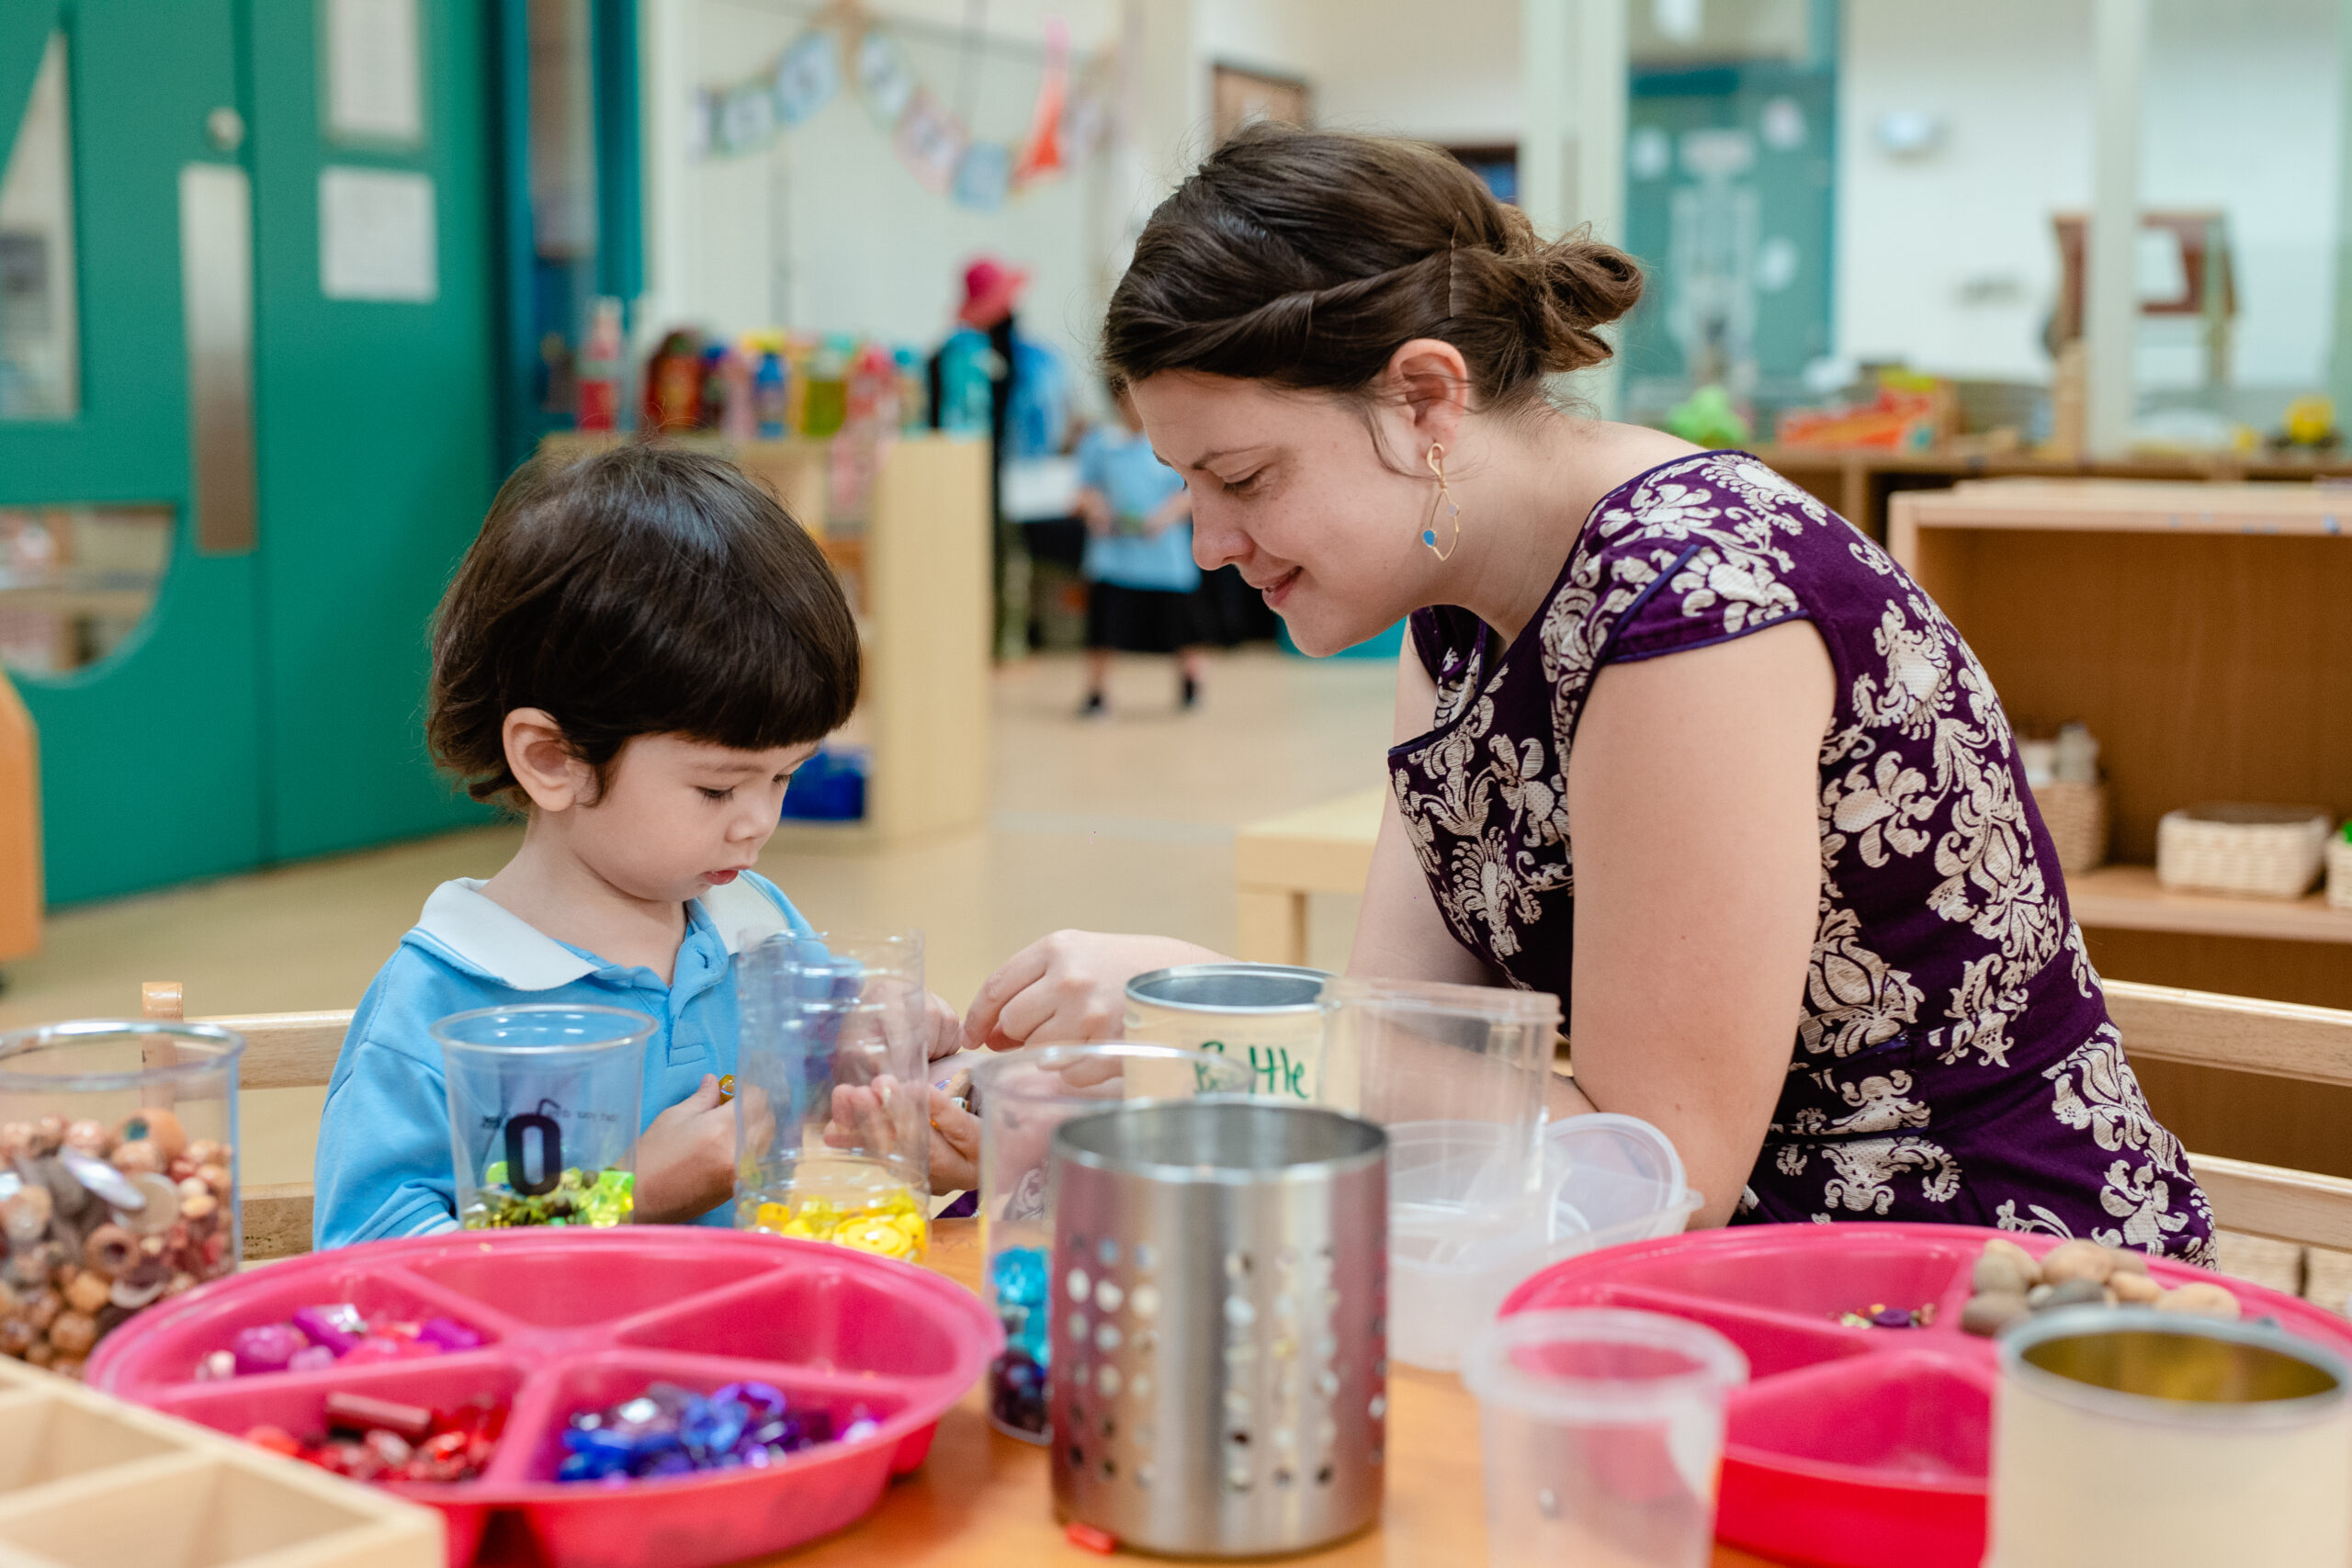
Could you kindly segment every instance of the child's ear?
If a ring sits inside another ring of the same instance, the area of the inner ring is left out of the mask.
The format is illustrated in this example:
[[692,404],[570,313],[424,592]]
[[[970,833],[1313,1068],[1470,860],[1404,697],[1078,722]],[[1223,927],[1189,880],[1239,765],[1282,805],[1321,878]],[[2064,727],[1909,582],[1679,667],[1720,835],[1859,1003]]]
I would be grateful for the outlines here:
[[508,713],[502,723],[502,738],[507,765],[534,807],[542,811],[559,811],[594,800],[594,770],[571,752],[560,728],[551,715],[538,708],[521,708]]

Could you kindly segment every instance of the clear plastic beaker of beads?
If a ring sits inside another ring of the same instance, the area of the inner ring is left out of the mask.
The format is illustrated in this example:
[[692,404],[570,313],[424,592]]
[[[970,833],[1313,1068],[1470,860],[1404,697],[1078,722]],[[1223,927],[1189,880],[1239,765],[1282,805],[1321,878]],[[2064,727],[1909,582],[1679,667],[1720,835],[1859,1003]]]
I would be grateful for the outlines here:
[[238,1061],[245,1043],[231,1030],[190,1023],[85,1021],[0,1033],[0,1225],[6,1238],[6,1290],[0,1292],[0,1353],[74,1375],[98,1339],[137,1312],[238,1268],[242,1247],[238,1196]]
[[[1539,1241],[1543,1233],[1541,1136],[1561,1007],[1553,996],[1496,987],[1342,977],[1329,982],[1323,999],[1327,1036],[1318,1100],[1377,1122],[1389,1133],[1390,1263],[1402,1275],[1419,1265],[1438,1269],[1521,1239]],[[1441,1302],[1408,1292],[1391,1302],[1391,1344],[1409,1349],[1450,1332]],[[1424,1303],[1440,1316],[1421,1321]]]
[[458,1219],[468,1230],[544,1225],[608,1226],[628,1222],[634,1210],[635,1151],[641,1126],[645,1048],[657,1025],[633,1010],[592,1005],[536,1004],[471,1010],[442,1019],[430,1031],[443,1052],[450,1120]]
[[735,1189],[738,1228],[835,1243],[878,1254],[920,1260],[927,1251],[930,1207],[927,1017],[921,931],[888,933],[781,933],[738,954],[736,971],[741,1023],[736,1077],[739,1164]]
[[982,1126],[980,1195],[984,1256],[983,1297],[1006,1328],[1007,1348],[990,1371],[990,1416],[998,1429],[1030,1442],[1047,1441],[1046,1387],[1048,1351],[1046,1280],[1053,1247],[1047,1185],[1053,1132],[1068,1119],[1118,1104],[1249,1091],[1254,1077],[1247,1061],[1190,1048],[1137,1042],[1037,1046],[984,1056],[973,1068],[973,1087]]

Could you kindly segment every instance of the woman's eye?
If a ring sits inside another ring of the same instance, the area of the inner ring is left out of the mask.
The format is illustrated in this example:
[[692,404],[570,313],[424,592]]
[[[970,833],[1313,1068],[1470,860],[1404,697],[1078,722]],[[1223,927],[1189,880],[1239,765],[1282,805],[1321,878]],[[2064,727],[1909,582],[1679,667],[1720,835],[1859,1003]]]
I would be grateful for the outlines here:
[[1260,470],[1236,479],[1225,481],[1224,487],[1228,494],[1248,494],[1254,489],[1263,471]]
[[735,789],[731,786],[721,789],[704,786],[697,786],[700,794],[706,798],[714,802],[723,802],[731,798]]

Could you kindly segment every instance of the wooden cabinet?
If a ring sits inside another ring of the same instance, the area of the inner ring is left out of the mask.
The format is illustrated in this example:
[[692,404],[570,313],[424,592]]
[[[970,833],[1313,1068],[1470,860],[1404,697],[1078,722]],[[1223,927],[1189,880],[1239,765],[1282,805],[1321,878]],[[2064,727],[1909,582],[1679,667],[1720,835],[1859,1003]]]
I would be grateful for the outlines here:
[[[2320,807],[2338,821],[2352,814],[2352,490],[2309,484],[2199,484],[2009,479],[1892,497],[1889,548],[1944,609],[1986,668],[2014,723],[2043,728],[2080,719],[2098,739],[2111,802],[2113,864],[2065,879],[2095,964],[2109,977],[2352,1009],[2352,912],[2330,908],[2317,892],[2294,901],[2188,895],[2161,889],[2153,872],[2157,818],[2166,810],[2221,799]],[[2352,1177],[2352,1093],[2166,1064],[2148,1064],[2142,1074],[2159,1110],[2192,1148]]]

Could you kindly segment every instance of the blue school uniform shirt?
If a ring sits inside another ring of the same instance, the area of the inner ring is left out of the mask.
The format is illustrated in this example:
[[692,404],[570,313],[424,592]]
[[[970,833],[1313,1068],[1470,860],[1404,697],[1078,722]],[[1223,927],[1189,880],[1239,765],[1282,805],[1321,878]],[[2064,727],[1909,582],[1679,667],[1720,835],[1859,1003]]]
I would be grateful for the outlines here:
[[[320,1247],[457,1228],[450,1131],[441,1051],[429,1032],[434,1021],[459,1011],[503,1005],[560,1003],[614,1006],[643,1013],[656,1024],[646,1051],[642,1122],[692,1095],[704,1075],[735,1072],[740,1022],[730,959],[739,950],[786,930],[806,936],[812,929],[773,884],[750,872],[685,905],[688,921],[669,986],[645,966],[620,966],[546,935],[482,894],[479,880],[443,883],[368,989],[354,1017],[328,1089],[315,1165],[314,1246]],[[731,1224],[729,1202],[700,1217],[700,1224]]]
[[[1132,524],[1148,517],[1184,486],[1182,478],[1157,457],[1144,435],[1109,427],[1096,427],[1082,439],[1078,449],[1081,485],[1103,492],[1120,523]],[[1202,575],[1192,556],[1192,530],[1189,522],[1172,525],[1153,538],[1132,535],[1089,537],[1081,567],[1088,580],[1136,590],[1187,592],[1198,587]]]

